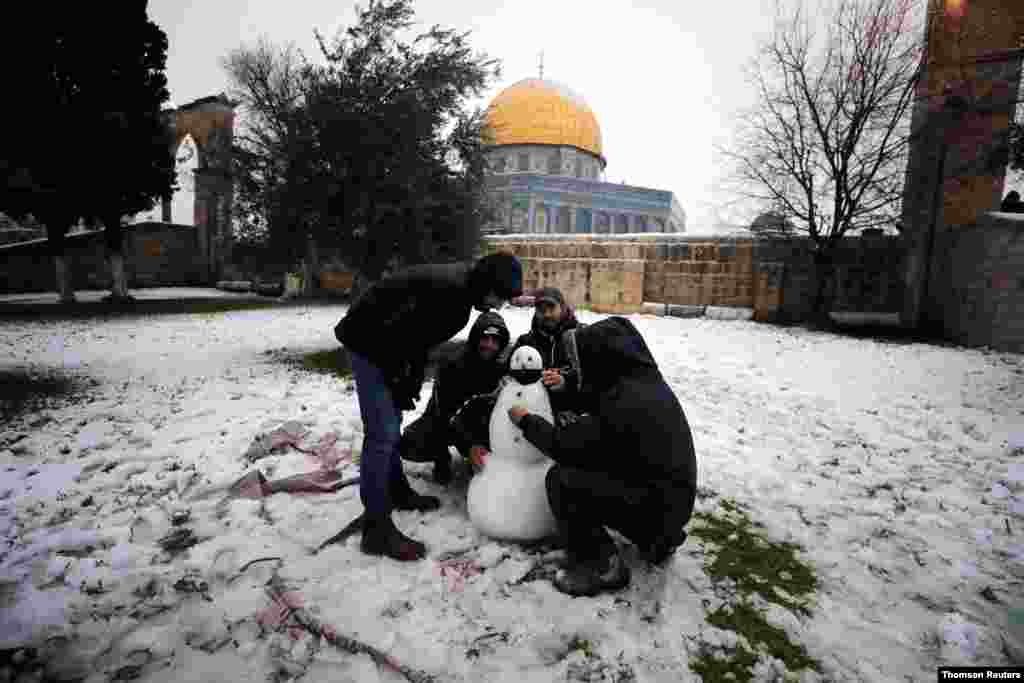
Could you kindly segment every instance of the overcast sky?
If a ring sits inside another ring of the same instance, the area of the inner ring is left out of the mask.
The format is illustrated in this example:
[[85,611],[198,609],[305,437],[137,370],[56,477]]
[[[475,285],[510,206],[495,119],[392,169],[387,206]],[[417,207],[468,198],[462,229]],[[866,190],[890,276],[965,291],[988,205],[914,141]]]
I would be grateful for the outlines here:
[[[459,2],[450,0],[420,0],[415,3],[416,17],[424,29],[434,24],[470,31],[473,47],[502,61],[503,75],[480,104],[484,107],[500,90],[521,79],[538,75],[538,54],[544,50],[544,77],[563,82],[584,97],[599,119],[607,162],[606,180],[673,191],[688,214],[688,233],[713,232],[711,187],[718,171],[712,143],[727,141],[735,111],[752,103],[751,92],[742,75],[742,65],[753,56],[756,42],[771,29],[772,0],[726,0],[700,3],[659,0],[640,4],[618,0],[536,0]],[[312,33],[316,28],[329,37],[355,21],[354,3],[343,0],[219,0],[212,2],[149,0],[149,15],[166,31],[169,42],[167,73],[173,105],[178,105],[228,89],[219,61],[229,50],[265,34],[276,43],[293,42],[310,57],[320,56]],[[181,192],[174,206],[174,221],[192,223],[191,196]]]

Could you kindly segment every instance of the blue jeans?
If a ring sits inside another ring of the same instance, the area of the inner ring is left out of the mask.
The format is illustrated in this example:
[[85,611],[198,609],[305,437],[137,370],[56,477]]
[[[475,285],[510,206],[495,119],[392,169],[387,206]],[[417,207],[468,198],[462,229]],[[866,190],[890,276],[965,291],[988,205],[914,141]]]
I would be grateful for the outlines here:
[[350,351],[351,363],[364,430],[364,437],[360,462],[360,496],[368,517],[388,517],[393,509],[393,495],[408,487],[402,467],[399,451],[401,413],[395,404],[394,398],[383,371],[361,355]]

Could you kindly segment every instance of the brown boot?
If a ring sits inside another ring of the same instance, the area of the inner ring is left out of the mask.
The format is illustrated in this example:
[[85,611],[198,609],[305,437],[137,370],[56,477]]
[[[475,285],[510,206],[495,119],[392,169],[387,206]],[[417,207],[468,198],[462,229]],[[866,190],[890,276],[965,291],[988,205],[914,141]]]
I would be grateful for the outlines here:
[[424,544],[408,537],[398,530],[389,516],[381,519],[374,519],[366,518],[364,522],[360,548],[363,552],[370,555],[383,555],[399,561],[415,561],[424,558],[426,554],[426,548]]

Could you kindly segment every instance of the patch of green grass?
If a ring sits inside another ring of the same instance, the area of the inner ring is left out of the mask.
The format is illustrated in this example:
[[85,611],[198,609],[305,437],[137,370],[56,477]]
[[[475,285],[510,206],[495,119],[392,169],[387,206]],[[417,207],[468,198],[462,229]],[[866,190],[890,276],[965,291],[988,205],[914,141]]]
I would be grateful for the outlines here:
[[810,615],[808,602],[818,587],[818,582],[811,568],[799,560],[796,553],[802,548],[794,543],[767,540],[753,530],[758,527],[732,500],[724,499],[719,503],[726,514],[714,515],[704,512],[695,512],[693,516],[698,523],[690,527],[690,534],[712,545],[704,568],[713,580],[732,579],[742,594],[758,593],[767,601],[805,615]]
[[574,651],[578,650],[588,657],[593,656],[593,647],[589,640],[580,638],[578,635],[574,635],[568,644],[567,653],[571,653]]
[[707,622],[721,629],[733,631],[743,636],[757,651],[753,652],[741,644],[727,651],[725,657],[716,657],[709,647],[703,646],[698,656],[691,660],[691,667],[707,683],[722,681],[750,682],[753,669],[762,651],[784,662],[790,673],[809,668],[820,672],[820,664],[809,656],[802,645],[792,643],[784,630],[770,624],[764,615],[745,599],[755,592],[765,600],[804,615],[810,615],[810,603],[819,584],[811,567],[799,559],[800,546],[794,543],[771,541],[756,531],[764,526],[752,521],[735,501],[722,499],[717,514],[695,511],[689,533],[706,543],[705,570],[713,581],[733,580],[740,597],[739,603],[732,607],[723,606],[707,615]]
[[724,658],[715,657],[712,653],[711,648],[704,646],[699,656],[691,660],[690,666],[693,671],[701,676],[703,683],[749,683],[753,677],[752,670],[758,659],[756,654],[745,648],[742,644],[738,644],[736,648],[727,651],[728,657]]
[[805,648],[801,645],[792,643],[784,630],[770,624],[762,613],[748,603],[741,603],[730,609],[723,606],[708,616],[708,622],[721,629],[731,630],[743,636],[754,646],[764,650],[770,655],[784,662],[788,670],[793,671],[810,668],[820,672],[820,666],[817,661],[809,657]]
[[340,346],[336,348],[310,352],[297,357],[293,362],[308,371],[318,373],[332,375],[340,377],[347,377],[351,375],[351,366],[349,357]]

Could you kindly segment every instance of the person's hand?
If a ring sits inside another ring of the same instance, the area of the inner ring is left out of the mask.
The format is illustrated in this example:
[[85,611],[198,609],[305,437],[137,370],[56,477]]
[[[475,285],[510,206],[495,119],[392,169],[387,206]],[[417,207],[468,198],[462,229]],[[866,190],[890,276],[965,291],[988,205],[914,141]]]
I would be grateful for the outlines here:
[[509,408],[508,413],[511,420],[515,425],[519,425],[523,417],[529,414],[529,411],[524,407],[516,405]]
[[559,369],[545,369],[542,373],[542,383],[550,389],[556,391],[563,389],[565,385],[565,380]]
[[469,453],[469,458],[473,466],[478,469],[483,468],[487,457],[489,457],[490,453],[486,447],[477,445],[471,447]]

